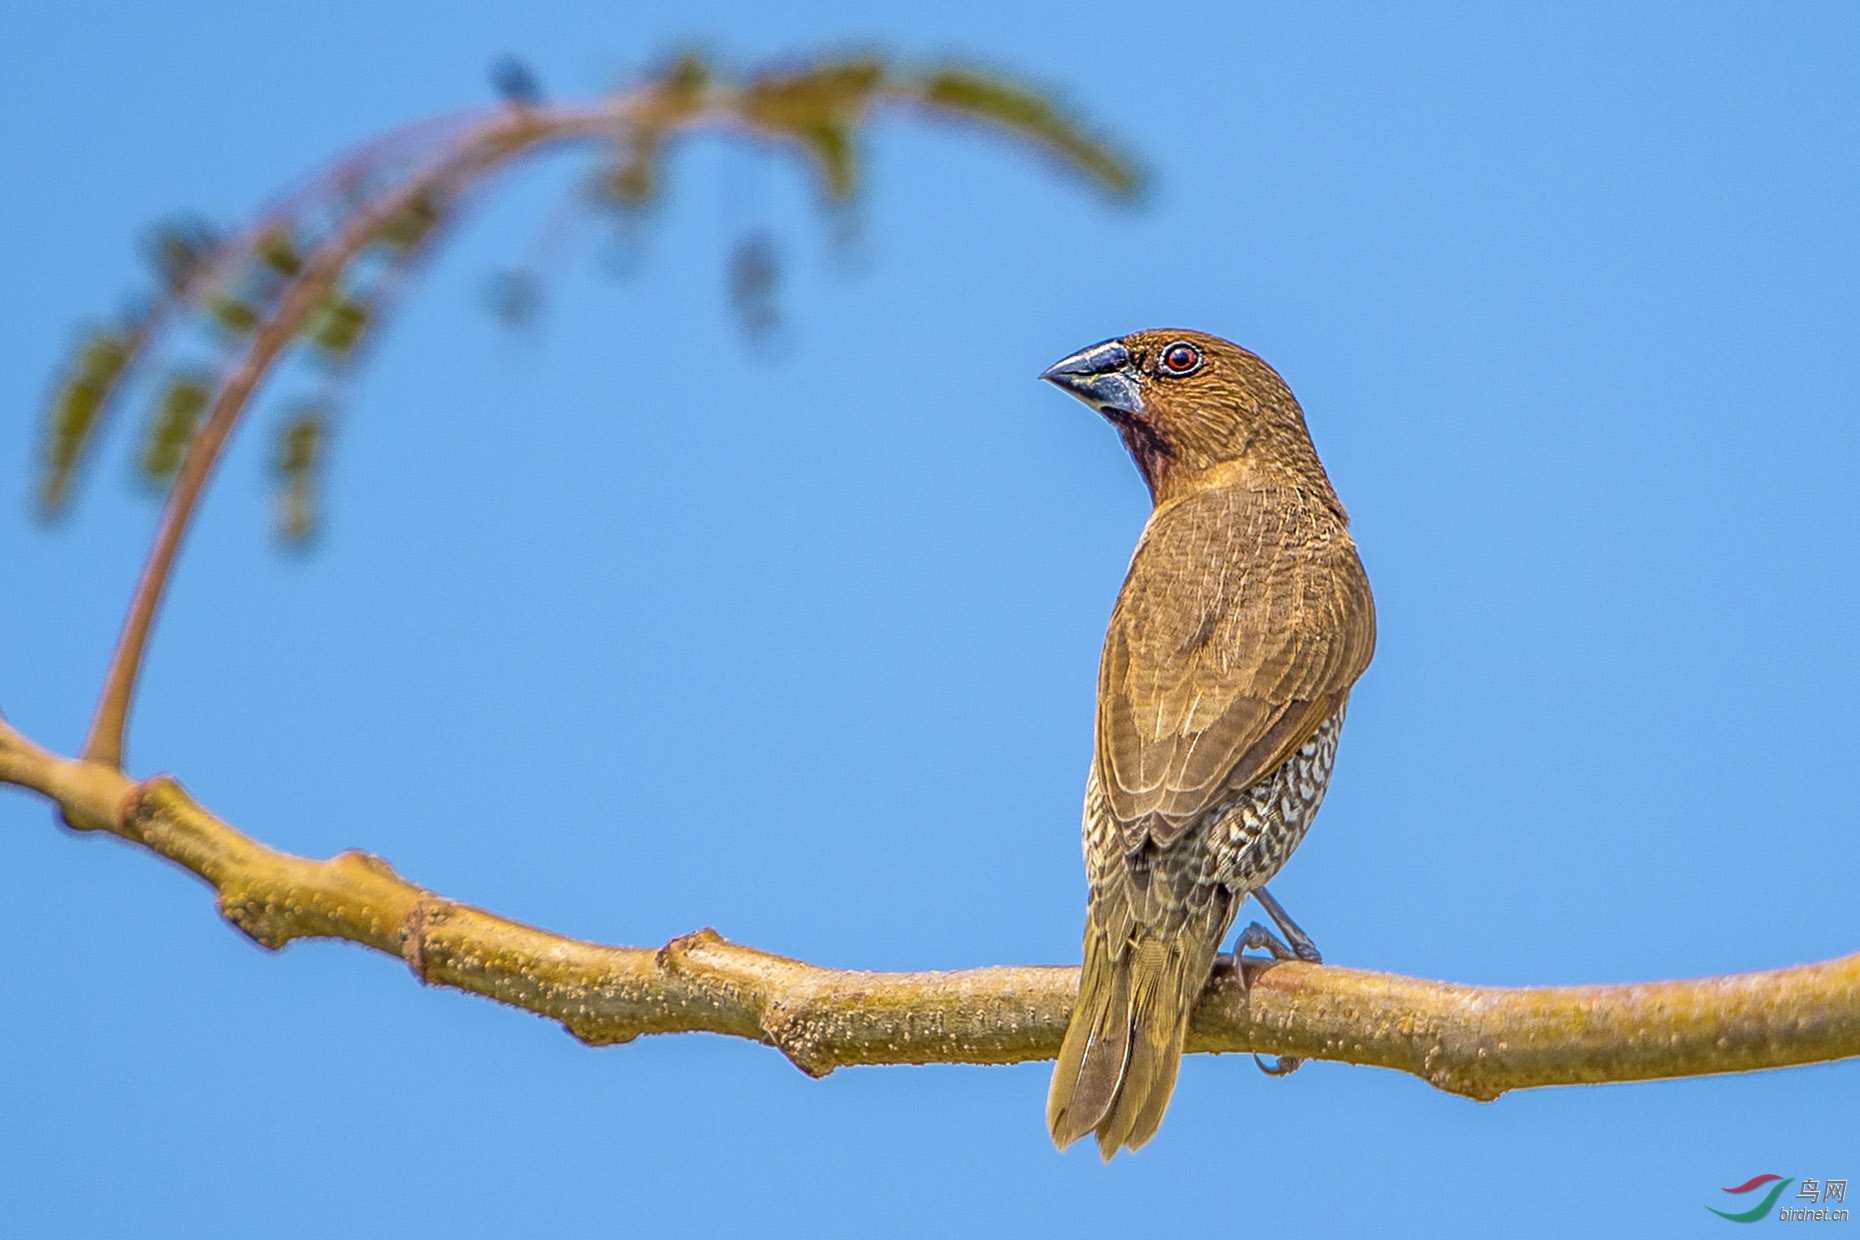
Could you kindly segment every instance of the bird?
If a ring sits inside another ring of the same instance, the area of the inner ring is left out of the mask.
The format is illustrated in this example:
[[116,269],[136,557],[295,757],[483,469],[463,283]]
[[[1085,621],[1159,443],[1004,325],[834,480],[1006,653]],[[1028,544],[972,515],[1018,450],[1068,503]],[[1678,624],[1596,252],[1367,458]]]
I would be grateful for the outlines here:
[[1105,1161],[1154,1137],[1173,1091],[1190,1016],[1239,909],[1251,895],[1278,922],[1291,947],[1255,921],[1233,949],[1267,947],[1275,957],[1322,960],[1315,946],[1265,889],[1307,833],[1328,786],[1349,694],[1375,652],[1375,604],[1343,508],[1315,451],[1302,410],[1279,373],[1253,353],[1220,337],[1189,330],[1146,330],[1105,341],[1065,357],[1039,376],[1088,404],[1115,427],[1149,490],[1153,505],[1108,623],[1098,674],[1094,753],[1086,785],[1082,834],[1089,892],[1079,991],[1052,1077],[1047,1112],[1049,1132],[1061,1150],[1091,1132]]

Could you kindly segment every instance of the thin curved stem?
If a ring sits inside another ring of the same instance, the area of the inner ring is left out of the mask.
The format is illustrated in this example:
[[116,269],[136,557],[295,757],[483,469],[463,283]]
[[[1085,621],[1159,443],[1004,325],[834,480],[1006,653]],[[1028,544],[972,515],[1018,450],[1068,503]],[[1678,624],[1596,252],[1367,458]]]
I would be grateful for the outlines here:
[[467,130],[452,152],[356,213],[334,237],[317,249],[285,291],[271,316],[255,330],[241,362],[221,382],[207,419],[191,443],[166,504],[113,653],[82,753],[84,760],[121,768],[127,719],[152,627],[182,544],[207,483],[238,420],[264,378],[347,267],[404,212],[441,187],[480,176],[541,144],[593,136],[626,123],[628,109],[640,107],[644,96],[621,98],[597,108],[507,109]]
[[[230,435],[260,384],[343,273],[405,213],[442,190],[460,191],[518,156],[548,144],[591,137],[647,134],[655,144],[679,132],[710,127],[749,133],[774,141],[819,147],[822,133],[840,134],[874,100],[957,114],[1044,144],[1117,193],[1128,193],[1137,180],[1119,158],[1075,131],[1034,96],[967,74],[971,97],[933,100],[924,81],[874,80],[864,61],[851,76],[830,62],[815,75],[775,76],[742,86],[680,81],[677,74],[590,105],[511,104],[442,139],[437,157],[353,213],[288,282],[269,316],[255,329],[237,366],[222,378],[202,428],[194,435],[164,509],[115,646],[81,754],[86,761],[122,768],[128,716],[153,625],[187,531]],[[394,150],[428,132],[427,122],[403,128],[337,163],[337,170],[362,168],[370,151]],[[132,347],[139,353],[156,321],[149,319]],[[458,122],[439,117],[435,128]],[[242,251],[236,242],[222,256]]]

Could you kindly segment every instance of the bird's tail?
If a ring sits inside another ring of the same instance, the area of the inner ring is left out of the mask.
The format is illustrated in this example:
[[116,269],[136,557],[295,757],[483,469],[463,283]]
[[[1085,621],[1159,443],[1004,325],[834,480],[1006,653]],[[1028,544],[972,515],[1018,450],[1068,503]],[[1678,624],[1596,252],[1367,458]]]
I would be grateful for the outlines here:
[[1047,1112],[1048,1128],[1060,1149],[1095,1129],[1101,1154],[1107,1160],[1121,1147],[1138,1148],[1156,1133],[1173,1091],[1191,1012],[1208,980],[1228,920],[1218,898],[1166,934],[1135,926],[1127,935],[1112,935],[1093,918],[1086,931],[1079,994],[1052,1077]]

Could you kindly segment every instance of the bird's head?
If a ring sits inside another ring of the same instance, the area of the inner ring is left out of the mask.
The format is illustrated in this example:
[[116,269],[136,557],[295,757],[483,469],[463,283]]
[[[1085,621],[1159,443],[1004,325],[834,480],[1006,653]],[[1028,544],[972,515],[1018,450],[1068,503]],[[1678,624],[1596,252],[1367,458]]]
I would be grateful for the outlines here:
[[1197,485],[1230,463],[1245,462],[1291,471],[1295,478],[1333,495],[1309,437],[1302,412],[1280,375],[1256,355],[1224,339],[1201,332],[1161,329],[1141,331],[1093,345],[1057,362],[1039,376],[1084,401],[1117,427],[1157,503]]

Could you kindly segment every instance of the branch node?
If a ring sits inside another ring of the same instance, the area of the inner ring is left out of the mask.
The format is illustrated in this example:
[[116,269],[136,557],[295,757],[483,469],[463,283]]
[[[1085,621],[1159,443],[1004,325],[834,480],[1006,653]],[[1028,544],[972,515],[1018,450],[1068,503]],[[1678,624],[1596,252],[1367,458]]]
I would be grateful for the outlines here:
[[759,1022],[767,1041],[798,1069],[810,1078],[819,1079],[829,1075],[837,1065],[822,1050],[819,1037],[815,1033],[806,1002],[793,1003],[778,999],[769,1005]]
[[1506,1091],[1480,1082],[1472,1076],[1447,1069],[1426,1072],[1424,1077],[1431,1085],[1445,1092],[1480,1103],[1489,1103],[1497,1100]]
[[359,868],[375,875],[398,881],[405,881],[384,858],[356,849],[350,849],[337,854],[329,863],[338,868]]
[[398,931],[402,958],[424,986],[430,984],[427,968],[427,933],[429,926],[444,920],[448,902],[421,895],[401,923]]
[[217,910],[226,921],[261,947],[272,951],[281,950],[293,937],[288,928],[288,918],[282,917],[270,901],[253,894],[242,885],[237,886],[229,884],[216,899]]
[[565,1031],[582,1045],[594,1048],[623,1045],[637,1040],[641,1033],[635,1030],[615,1030],[610,1022],[604,1023],[597,1020],[584,1020],[574,1015],[565,1015],[558,1017]]
[[727,944],[727,940],[711,927],[705,927],[670,940],[655,953],[655,965],[662,971],[675,974],[689,971],[689,961],[694,952],[707,947]]
[[[177,801],[186,802],[188,797],[184,789],[172,776],[158,774],[131,785],[118,802],[114,827],[122,835],[163,855],[169,855],[170,831],[170,816],[166,811],[168,806]],[[96,825],[78,829],[96,829]]]
[[[139,815],[147,812],[145,808],[155,792],[157,783],[174,784],[172,777],[159,774],[132,784],[116,802],[115,821],[119,830],[126,834],[130,832]],[[140,839],[140,834],[130,837]]]

